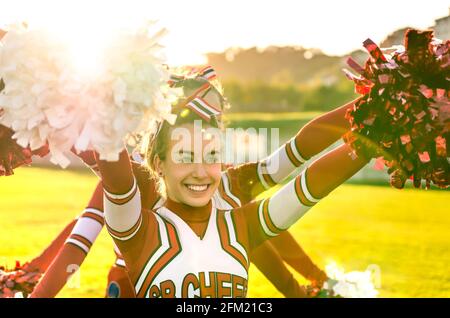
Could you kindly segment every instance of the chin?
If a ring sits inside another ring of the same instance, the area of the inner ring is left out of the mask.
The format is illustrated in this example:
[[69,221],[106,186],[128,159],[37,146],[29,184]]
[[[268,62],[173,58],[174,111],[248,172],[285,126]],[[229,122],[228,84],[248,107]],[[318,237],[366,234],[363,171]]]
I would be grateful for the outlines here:
[[189,205],[193,207],[201,207],[206,206],[209,202],[211,198],[212,197],[208,197],[204,198],[186,198],[188,199],[184,201]]

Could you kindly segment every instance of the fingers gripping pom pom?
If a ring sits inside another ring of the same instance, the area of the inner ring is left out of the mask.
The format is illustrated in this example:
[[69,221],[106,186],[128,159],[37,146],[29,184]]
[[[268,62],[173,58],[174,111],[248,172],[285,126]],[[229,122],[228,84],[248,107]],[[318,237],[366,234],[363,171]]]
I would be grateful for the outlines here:
[[26,297],[31,294],[34,288],[37,284],[42,275],[42,273],[34,270],[34,269],[29,270],[27,264],[22,265],[17,260],[16,263],[15,268],[11,270],[4,267],[0,265],[0,298],[10,298],[17,297],[19,298]]
[[427,189],[432,183],[444,189],[450,185],[449,141],[450,139],[450,41],[443,42],[433,38],[433,31],[408,30],[405,36],[405,46],[382,51],[370,40],[365,41],[364,45],[371,55],[363,68],[350,59],[348,65],[361,75],[357,76],[345,69],[346,75],[355,82],[355,90],[364,95],[347,115],[353,130],[345,136],[346,142],[352,146],[357,153],[372,157],[382,157],[391,175],[391,185],[397,188],[402,188],[408,179],[412,179],[416,187],[421,187],[421,181],[425,180]]
[[171,104],[178,96],[177,91],[168,87],[169,74],[164,62],[161,47],[158,43],[165,31],[151,33],[152,23],[135,32],[118,34],[115,41],[105,50],[103,70],[100,74],[89,80],[80,77],[68,61],[70,55],[67,48],[45,31],[29,29],[21,25],[12,25],[1,42],[0,51],[0,76],[4,83],[4,88],[0,95],[0,104],[5,110],[0,116],[0,123],[12,129],[15,133],[13,137],[21,147],[35,150],[48,144],[52,162],[65,167],[70,163],[67,155],[73,147],[78,151],[95,150],[100,154],[100,158],[111,161],[117,160],[124,141],[129,135],[139,131],[145,131],[152,121],[165,119],[174,121],[171,115]]
[[379,292],[376,287],[377,283],[377,271],[368,269],[363,272],[357,271],[345,272],[334,263],[331,263],[326,266],[326,274],[328,279],[324,284],[322,288],[315,288],[310,290],[310,296],[320,298],[373,298],[377,297]]
[[32,161],[32,155],[38,155],[42,157],[48,153],[48,148],[46,145],[34,151],[29,148],[24,148],[18,145],[14,139],[12,139],[14,132],[10,129],[0,124],[0,176],[8,176],[13,174],[13,169],[14,169],[20,166],[30,164]]

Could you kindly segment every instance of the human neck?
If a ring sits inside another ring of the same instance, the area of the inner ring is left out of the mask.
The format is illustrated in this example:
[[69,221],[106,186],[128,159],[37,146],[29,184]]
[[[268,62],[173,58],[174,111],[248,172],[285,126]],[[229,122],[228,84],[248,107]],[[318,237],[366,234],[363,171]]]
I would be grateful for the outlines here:
[[182,203],[176,202],[167,197],[165,206],[170,210],[181,218],[186,221],[195,222],[204,222],[208,220],[211,212],[212,203],[210,199],[207,205],[200,207],[195,207]]

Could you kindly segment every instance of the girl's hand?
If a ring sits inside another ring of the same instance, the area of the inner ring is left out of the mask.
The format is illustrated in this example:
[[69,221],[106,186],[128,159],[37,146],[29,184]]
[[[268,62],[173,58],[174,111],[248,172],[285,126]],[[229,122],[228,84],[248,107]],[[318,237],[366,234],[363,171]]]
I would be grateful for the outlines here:
[[88,150],[80,152],[77,152],[75,148],[73,146],[71,149],[71,152],[83,161],[83,163],[84,163],[89,166],[93,166],[96,165],[96,161],[95,152],[92,150]]
[[33,151],[28,147],[26,148],[20,147],[12,137],[14,133],[11,129],[4,126],[0,124],[0,176],[7,175],[5,176],[12,175],[14,169],[23,165],[30,164],[32,163],[32,156],[37,155],[43,157],[50,151],[47,145]]
[[311,281],[311,286],[314,287],[316,287],[320,289],[322,288],[324,283],[328,280],[328,278],[325,272],[318,268],[316,268],[310,277],[307,278]]
[[27,272],[36,272],[43,273],[44,271],[41,263],[39,257],[36,257],[36,258],[29,262],[25,263],[22,267],[23,270]]
[[315,298],[319,297],[319,294],[321,290],[321,287],[318,287],[313,285],[309,285],[307,286],[306,287],[306,292],[307,298]]

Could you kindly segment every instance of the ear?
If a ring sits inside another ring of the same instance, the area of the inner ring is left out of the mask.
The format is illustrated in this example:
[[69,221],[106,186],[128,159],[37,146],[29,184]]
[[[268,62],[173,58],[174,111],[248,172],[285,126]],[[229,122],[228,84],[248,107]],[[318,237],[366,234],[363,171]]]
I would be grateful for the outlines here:
[[156,172],[160,177],[164,175],[164,163],[157,154],[154,159],[154,165]]

